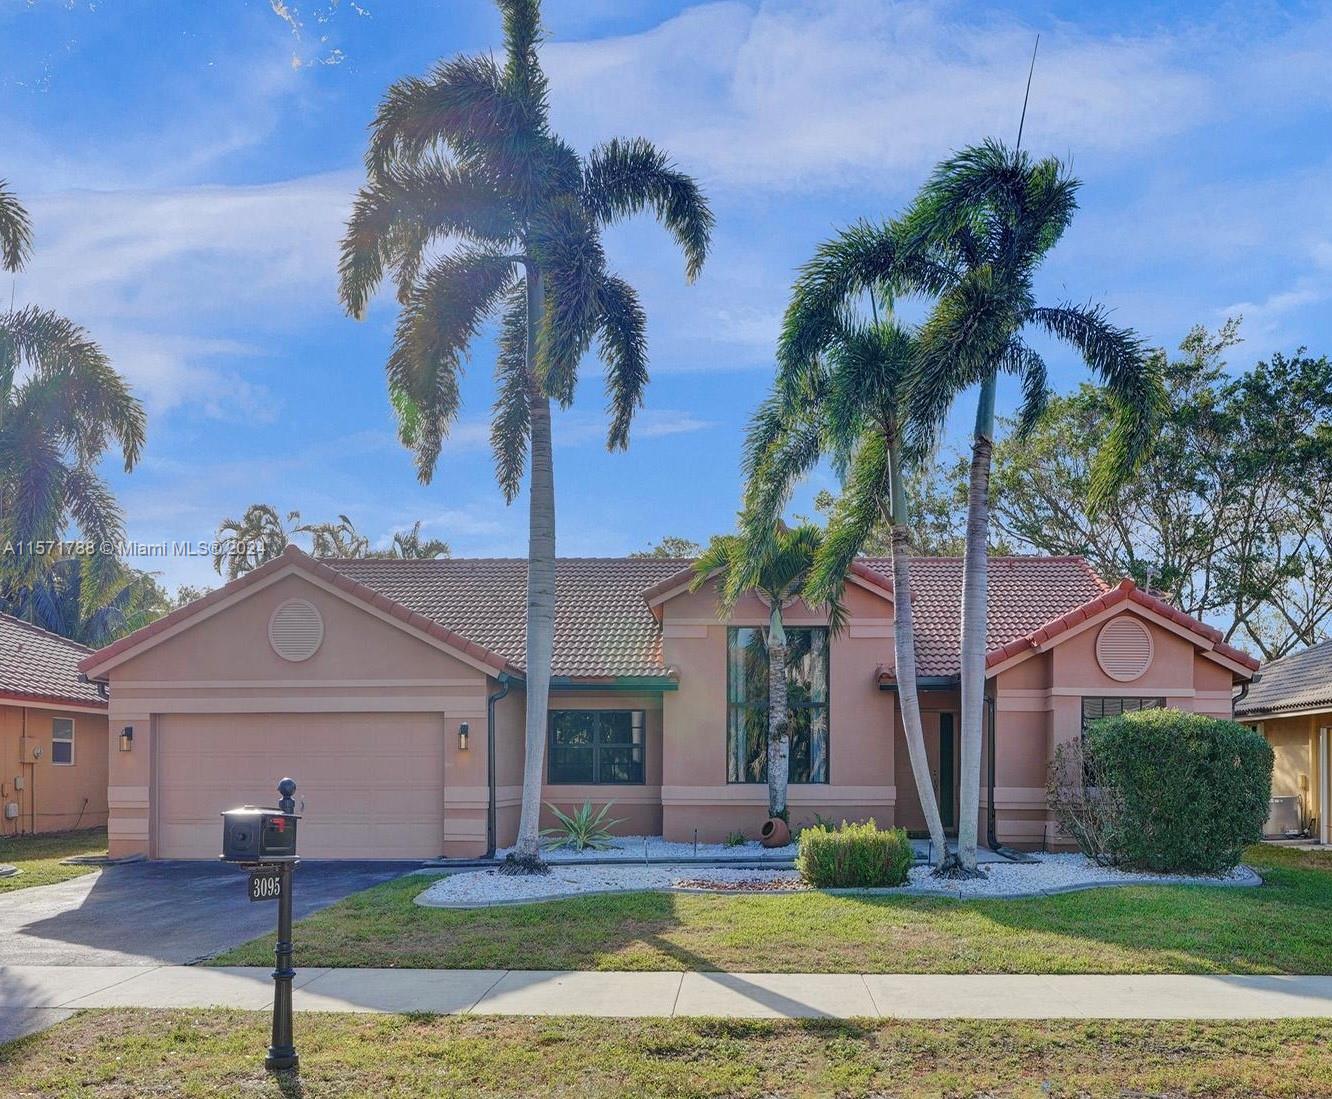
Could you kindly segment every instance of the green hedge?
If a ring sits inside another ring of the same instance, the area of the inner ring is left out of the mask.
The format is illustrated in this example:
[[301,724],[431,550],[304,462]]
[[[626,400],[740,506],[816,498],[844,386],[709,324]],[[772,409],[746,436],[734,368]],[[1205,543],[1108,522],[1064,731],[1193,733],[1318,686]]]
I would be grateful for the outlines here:
[[800,833],[797,866],[803,880],[817,888],[862,888],[898,886],[905,883],[914,857],[908,836],[903,829],[880,830],[872,819],[866,823],[854,824],[843,821],[839,828],[833,829],[823,825],[803,829]]
[[1269,807],[1273,751],[1261,735],[1235,722],[1171,709],[1155,709],[1103,719],[1090,725],[1086,741],[1100,782],[1113,793],[1117,805],[1105,844],[1121,866],[1163,872],[1205,874],[1226,872],[1239,862],[1244,845],[1260,840]]

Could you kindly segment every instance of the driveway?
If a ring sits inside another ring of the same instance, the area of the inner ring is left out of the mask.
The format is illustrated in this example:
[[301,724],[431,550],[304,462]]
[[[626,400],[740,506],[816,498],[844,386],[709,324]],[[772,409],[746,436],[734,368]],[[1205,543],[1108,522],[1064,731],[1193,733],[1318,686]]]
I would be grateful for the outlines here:
[[[218,863],[160,861],[118,865],[63,883],[14,891],[0,896],[0,965],[116,965],[183,964],[205,958],[275,929],[276,903],[248,901],[243,870]],[[299,919],[348,895],[410,872],[416,865],[402,862],[303,861],[294,873],[294,914]]]

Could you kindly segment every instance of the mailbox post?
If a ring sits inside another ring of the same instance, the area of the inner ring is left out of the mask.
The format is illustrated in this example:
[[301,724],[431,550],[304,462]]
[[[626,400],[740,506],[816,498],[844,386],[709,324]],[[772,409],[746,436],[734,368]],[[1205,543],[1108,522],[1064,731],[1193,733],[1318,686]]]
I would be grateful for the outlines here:
[[281,796],[276,810],[248,806],[223,812],[224,830],[222,859],[249,868],[249,895],[251,901],[274,899],[278,902],[277,939],[275,947],[274,994],[271,1041],[264,1064],[269,1071],[292,1070],[299,1068],[299,1058],[294,1045],[292,1015],[292,988],[295,971],[293,967],[292,897],[293,871],[299,861],[296,849],[297,821],[294,780],[285,776],[276,788]]

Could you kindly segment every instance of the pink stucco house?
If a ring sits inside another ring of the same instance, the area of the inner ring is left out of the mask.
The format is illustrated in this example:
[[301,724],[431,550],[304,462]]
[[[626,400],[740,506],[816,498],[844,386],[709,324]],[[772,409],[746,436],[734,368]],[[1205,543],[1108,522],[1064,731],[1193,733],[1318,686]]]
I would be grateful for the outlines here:
[[[245,801],[269,803],[278,776],[296,776],[303,801],[302,852],[309,857],[410,859],[478,856],[515,838],[521,789],[525,565],[520,559],[319,561],[290,548],[280,558],[81,661],[85,674],[109,685],[111,728],[133,728],[132,750],[109,752],[110,850],[162,858],[212,858],[218,853],[219,811]],[[613,801],[623,831],[716,842],[735,829],[754,837],[767,812],[762,736],[764,606],[750,597],[722,622],[713,589],[690,592],[690,563],[681,559],[561,559],[545,800],[562,806]],[[992,560],[988,672],[995,766],[982,794],[982,837],[991,808],[999,842],[1034,847],[1055,839],[1044,795],[1046,764],[1058,742],[1078,737],[1086,719],[1161,704],[1229,717],[1234,687],[1252,677],[1257,661],[1222,642],[1217,632],[1125,582],[1111,587],[1078,558],[1003,557]],[[791,802],[793,824],[822,815],[923,828],[897,713],[889,562],[869,557],[857,563],[846,587],[847,628],[830,636],[824,615],[799,604],[786,617],[794,652],[789,673],[794,703]],[[945,818],[954,824],[957,808],[959,559],[921,558],[912,563],[925,732]]]

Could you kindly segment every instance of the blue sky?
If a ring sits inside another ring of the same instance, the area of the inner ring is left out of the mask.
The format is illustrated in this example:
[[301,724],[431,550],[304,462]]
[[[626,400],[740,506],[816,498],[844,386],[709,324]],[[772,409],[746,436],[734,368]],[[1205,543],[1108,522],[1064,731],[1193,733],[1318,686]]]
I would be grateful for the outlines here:
[[[613,264],[639,288],[648,312],[653,381],[628,454],[606,454],[600,381],[591,362],[574,410],[557,421],[556,481],[561,554],[622,554],[674,533],[700,540],[733,524],[744,423],[769,384],[773,341],[794,268],[841,225],[898,211],[933,164],[957,147],[989,135],[1013,139],[1033,35],[1042,34],[1024,145],[1070,159],[1083,182],[1080,215],[1041,275],[1042,296],[1101,300],[1155,344],[1175,345],[1191,325],[1243,313],[1246,342],[1231,358],[1238,367],[1280,349],[1332,350],[1332,279],[1332,7],[1300,4],[929,4],[855,0],[724,0],[714,3],[547,0],[545,52],[557,128],[580,150],[617,135],[647,135],[702,181],[719,219],[714,248],[702,279],[686,286],[680,255],[650,220],[617,228],[608,240]],[[498,17],[487,0],[190,3],[70,0],[0,0],[0,171],[28,204],[36,225],[37,258],[7,288],[16,300],[54,307],[90,329],[149,408],[149,445],[130,476],[106,463],[134,540],[207,539],[221,518],[262,500],[318,520],[344,511],[377,542],[418,519],[462,555],[523,554],[527,509],[503,505],[484,440],[493,362],[489,335],[478,343],[464,383],[464,411],[432,485],[420,486],[394,434],[381,371],[394,321],[393,301],[382,297],[361,324],[344,317],[335,297],[336,242],[359,177],[366,125],[388,83],[454,54],[498,47]],[[207,560],[135,561],[161,571],[168,584],[219,582]],[[1066,391],[1084,375],[1067,352],[1051,352],[1055,385]],[[797,509],[830,480],[823,476],[801,490]]]

